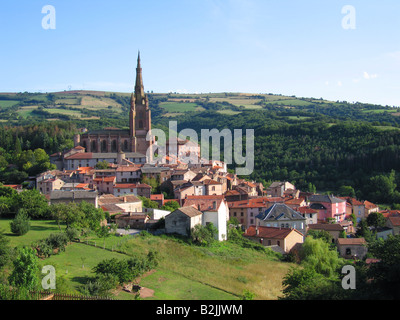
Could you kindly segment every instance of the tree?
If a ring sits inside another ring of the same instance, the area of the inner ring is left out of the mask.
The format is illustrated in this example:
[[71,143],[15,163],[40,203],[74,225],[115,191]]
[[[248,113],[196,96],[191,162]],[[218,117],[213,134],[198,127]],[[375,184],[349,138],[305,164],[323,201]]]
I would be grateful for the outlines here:
[[147,198],[142,196],[138,196],[139,199],[142,200],[143,207],[146,208],[151,208],[158,209],[159,207],[158,203]]
[[11,248],[9,245],[10,240],[6,237],[2,230],[0,230],[0,270],[5,266],[6,266],[10,259],[12,249]]
[[215,240],[216,234],[217,236],[218,231],[215,226],[211,223],[209,223],[205,226],[200,225],[202,224],[198,224],[193,227],[191,231],[191,237],[194,242],[200,245],[208,246],[212,244]]
[[366,220],[368,225],[369,226],[373,226],[375,229],[376,230],[380,227],[381,227],[385,226],[386,222],[386,220],[382,213],[378,212],[373,212],[369,214]]
[[11,232],[19,236],[25,235],[30,229],[30,220],[28,215],[26,211],[26,209],[20,209],[17,214],[14,220],[10,222],[10,224]]
[[379,240],[369,245],[369,251],[375,258],[380,260],[376,263],[373,263],[368,270],[368,275],[370,279],[372,279],[373,290],[370,292],[375,292],[378,299],[393,299],[397,300],[400,299],[400,235],[390,236],[384,241]]
[[356,196],[356,194],[354,188],[351,186],[341,186],[338,191],[338,195],[344,197],[348,197],[355,198]]
[[16,288],[22,288],[28,290],[35,290],[39,283],[39,278],[38,274],[39,270],[38,259],[34,251],[28,247],[18,248],[17,257],[13,262],[14,268],[8,279],[11,285]]
[[179,208],[180,208],[180,206],[178,202],[176,201],[170,201],[168,202],[161,207],[161,210],[164,210],[172,212]]
[[358,224],[356,232],[356,236],[360,238],[361,237],[365,239],[368,243],[373,241],[374,239],[373,233],[372,232],[366,220],[367,219],[362,219]]
[[332,276],[337,273],[336,272],[338,268],[342,263],[341,259],[340,259],[336,250],[331,250],[328,243],[321,239],[315,239],[311,237],[306,237],[301,250],[300,256],[302,263],[311,267],[318,273],[330,278]]
[[95,168],[100,170],[104,170],[109,168],[109,161],[108,163],[105,159],[104,161],[98,162],[95,167]]

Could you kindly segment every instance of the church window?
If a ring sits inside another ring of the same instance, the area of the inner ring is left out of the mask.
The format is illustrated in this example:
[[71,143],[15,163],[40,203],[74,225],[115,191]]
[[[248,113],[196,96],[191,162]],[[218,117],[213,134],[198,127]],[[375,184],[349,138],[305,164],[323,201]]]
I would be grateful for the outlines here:
[[117,151],[117,141],[115,140],[113,140],[112,145],[112,151],[115,152]]

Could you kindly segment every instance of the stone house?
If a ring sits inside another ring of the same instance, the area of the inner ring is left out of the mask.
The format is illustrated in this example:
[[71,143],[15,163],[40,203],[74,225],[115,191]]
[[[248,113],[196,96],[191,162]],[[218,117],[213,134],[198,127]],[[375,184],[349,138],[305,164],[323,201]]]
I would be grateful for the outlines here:
[[332,239],[332,243],[337,243],[338,240],[341,234],[344,230],[343,226],[339,224],[311,224],[307,226],[308,228],[308,230],[325,231],[329,233],[331,235]]
[[339,238],[337,242],[337,246],[339,253],[340,256],[346,259],[354,259],[354,258],[362,260],[366,255],[368,250],[367,247],[367,243],[364,238]]
[[180,208],[169,214],[165,216],[165,232],[168,234],[177,234],[189,237],[192,229],[195,225],[202,224],[202,217],[203,213],[192,206],[187,206],[189,207],[184,207]]
[[56,178],[52,178],[48,179],[45,179],[37,182],[37,188],[42,194],[47,195],[51,193],[52,191],[61,189],[65,183],[63,180]]
[[124,228],[128,226],[133,229],[144,229],[146,228],[146,224],[149,222],[150,218],[147,214],[123,214],[119,215],[116,215],[115,218],[116,223],[119,228]]
[[290,189],[291,190],[296,190],[295,186],[292,184],[286,181],[281,182],[279,181],[277,182],[273,182],[267,189],[267,195],[273,197],[283,197],[286,191]]
[[119,183],[136,183],[140,181],[141,177],[141,167],[137,166],[129,165],[131,166],[119,166],[116,170],[116,182]]
[[387,218],[386,226],[392,229],[393,231],[393,235],[399,235],[400,233],[400,217],[391,217],[391,216]]

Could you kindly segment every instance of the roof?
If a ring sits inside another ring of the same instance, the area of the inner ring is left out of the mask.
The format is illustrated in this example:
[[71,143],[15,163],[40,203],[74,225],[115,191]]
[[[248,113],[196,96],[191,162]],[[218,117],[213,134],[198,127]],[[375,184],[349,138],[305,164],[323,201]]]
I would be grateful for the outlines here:
[[373,209],[379,207],[373,203],[366,200],[367,201],[364,201],[365,208],[369,209]]
[[308,227],[310,229],[317,230],[334,231],[342,231],[344,230],[342,225],[338,224],[309,224]]
[[286,201],[285,200],[285,204],[295,205],[299,205],[303,203],[306,200],[303,198],[300,198],[296,199],[290,199]]
[[75,191],[69,191],[53,190],[50,195],[50,199],[54,200],[59,199],[94,199],[98,197],[98,195],[97,191],[87,191],[83,190]]
[[112,177],[102,177],[93,179],[94,182],[115,182],[113,181],[117,178],[114,176],[110,176]]
[[[297,232],[299,235],[303,236],[299,231],[295,229],[285,228],[267,227],[261,226],[255,227],[257,226],[250,226],[245,232],[242,236],[249,237],[256,237],[274,239],[285,239],[289,234],[293,232]],[[256,227],[258,230],[258,235],[256,229]]]
[[313,195],[309,197],[309,201],[311,202],[324,203],[332,203],[330,204],[337,203],[342,203],[347,201],[334,196],[324,195]]
[[[75,160],[94,159],[117,159],[118,157],[118,153],[93,153],[89,152],[91,153],[76,153],[72,155],[65,158],[65,160]],[[147,156],[140,153],[133,152],[129,152],[131,153],[125,153],[127,159],[128,158],[147,158],[145,157]]]
[[188,207],[183,207],[176,210],[172,213],[180,212],[178,213],[182,213],[189,217],[194,217],[202,214],[203,213],[192,206],[186,206]]
[[363,238],[338,238],[338,245],[366,245],[366,240]]
[[400,217],[396,217],[392,216],[393,217],[388,217],[388,219],[394,227],[395,226],[400,226]]
[[164,199],[164,195],[162,194],[152,194],[151,196],[150,194],[150,199],[153,200],[162,200]]
[[116,170],[116,172],[125,172],[140,171],[141,169],[141,167],[135,166],[119,166]]
[[272,220],[305,220],[305,219],[301,214],[284,204],[279,203],[275,203],[274,205],[258,215],[255,217],[258,219],[266,221],[267,220],[271,221]]
[[133,195],[129,195],[118,197],[116,197],[112,195],[109,195],[105,196],[101,196],[99,199],[99,203],[101,206],[109,204],[117,204],[126,203],[141,202],[141,200],[135,196]]
[[185,200],[183,206],[184,207],[193,206],[197,208],[201,211],[217,211],[222,203],[224,201],[225,201],[223,196],[218,196],[215,195],[211,196],[188,196]]

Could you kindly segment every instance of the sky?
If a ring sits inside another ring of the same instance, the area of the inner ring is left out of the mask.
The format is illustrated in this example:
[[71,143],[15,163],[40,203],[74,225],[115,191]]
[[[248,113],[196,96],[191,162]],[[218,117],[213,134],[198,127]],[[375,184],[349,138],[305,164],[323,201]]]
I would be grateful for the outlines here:
[[233,92],[252,93],[269,93],[303,97],[323,98],[334,101],[360,102],[394,106],[400,106],[400,1],[396,0],[304,0],[112,0],[67,0],[19,0],[9,1],[3,0],[0,5],[0,92],[54,92],[68,90],[89,90],[133,92],[137,57],[140,49],[145,90],[157,93],[175,92],[184,93]]

